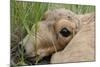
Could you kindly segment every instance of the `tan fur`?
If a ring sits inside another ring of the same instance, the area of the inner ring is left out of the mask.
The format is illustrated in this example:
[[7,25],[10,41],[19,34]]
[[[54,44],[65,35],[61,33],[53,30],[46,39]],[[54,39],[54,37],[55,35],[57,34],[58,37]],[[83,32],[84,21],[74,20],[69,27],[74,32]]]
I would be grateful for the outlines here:
[[[32,32],[31,36],[29,33],[25,38],[24,37],[23,44],[26,50],[26,54],[31,57],[37,56],[37,55],[42,58],[46,56],[50,55],[54,53],[54,54],[51,59],[51,63],[57,63],[68,62],[83,61],[87,61],[87,58],[90,62],[90,60],[94,60],[94,21],[95,17],[94,19],[94,14],[89,13],[91,14],[81,15],[77,15],[74,13],[66,9],[57,9],[53,10],[49,10],[44,14],[43,18],[40,22],[39,27],[37,32]],[[63,27],[67,28],[71,33],[71,35],[67,37],[63,37],[59,32]],[[34,37],[34,33],[37,33],[37,35],[35,36]],[[92,21],[91,19],[92,17]],[[36,39],[34,38],[36,37]],[[61,50],[63,51],[60,51]]]
[[81,26],[79,31],[70,42],[65,48],[65,49],[61,51],[54,54],[51,59],[51,63],[59,63],[72,62],[87,61],[94,61],[95,59],[95,27],[94,29],[95,25],[94,27],[95,23],[95,14],[94,13],[90,13],[90,14],[81,15],[77,16],[80,18],[81,22],[80,21]]
[[[75,14],[72,12],[66,9],[62,8],[63,9],[48,10],[43,17],[42,21],[40,21],[39,28],[38,27],[38,32],[35,33],[37,33],[36,38],[34,41],[35,36],[31,36],[35,34],[34,33],[33,31],[32,35],[28,34],[23,41],[23,45],[25,46],[26,52],[27,55],[32,57],[35,56],[39,55],[40,57],[44,57],[52,54],[53,53],[63,49],[67,44],[73,37],[73,35],[77,32],[77,28],[78,26],[79,20],[76,15],[77,14]],[[64,27],[67,28],[71,33],[71,35],[67,37],[60,36],[62,35],[58,32]]]

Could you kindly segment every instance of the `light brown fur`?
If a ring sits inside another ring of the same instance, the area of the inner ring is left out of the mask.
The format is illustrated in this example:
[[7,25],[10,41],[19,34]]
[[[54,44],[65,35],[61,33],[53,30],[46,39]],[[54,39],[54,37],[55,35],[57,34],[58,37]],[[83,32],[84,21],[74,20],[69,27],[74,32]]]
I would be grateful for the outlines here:
[[[40,22],[36,37],[36,40],[34,40],[35,36],[33,36],[34,32],[33,31],[32,35],[28,34],[23,41],[23,44],[26,50],[26,54],[31,57],[37,56],[37,55],[42,58],[44,57],[52,54],[55,53],[52,57],[51,59],[51,63],[58,63],[76,61],[85,61],[86,59],[86,58],[90,60],[94,60],[94,49],[93,45],[91,49],[91,45],[88,45],[92,43],[94,46],[94,27],[93,29],[94,25],[94,20],[92,20],[90,18],[93,16],[93,18],[92,19],[94,18],[93,14],[80,15],[76,15],[76,14],[66,9],[56,9],[54,10],[50,10],[45,13],[42,20]],[[71,33],[68,37],[63,37],[59,32],[63,27],[67,28]],[[78,56],[83,56],[79,58]],[[88,18],[90,19],[90,22],[88,19],[87,19]],[[91,22],[92,24],[89,23]],[[85,56],[85,60],[84,58]],[[89,40],[86,40],[87,39]],[[62,50],[63,49],[65,50]],[[60,51],[61,50],[63,51]],[[83,54],[80,54],[81,53]],[[77,57],[74,57],[75,56]]]
[[[40,21],[39,28],[38,27],[38,32],[35,33],[37,33],[36,37],[36,41],[34,41],[34,36],[33,36],[29,34],[25,37],[23,41],[23,45],[24,45],[26,50],[26,54],[32,57],[35,56],[39,55],[40,57],[44,57],[52,54],[53,53],[63,49],[67,44],[73,37],[73,35],[77,32],[77,28],[78,26],[79,20],[76,15],[77,14],[75,14],[72,12],[66,9],[62,8],[63,9],[48,10],[43,17],[42,21]],[[70,36],[66,37],[64,37],[59,33],[60,31],[63,27],[68,29],[71,33]],[[35,32],[31,33],[34,34],[34,33]],[[35,48],[34,46],[35,44]]]
[[95,23],[95,14],[94,13],[90,13],[90,14],[81,15],[77,16],[80,18],[81,22],[80,21],[81,26],[79,31],[69,43],[64,49],[64,50],[61,51],[54,54],[51,59],[51,63],[58,63],[73,62],[88,61],[94,61],[95,59],[95,27],[94,29],[95,25],[94,27]]

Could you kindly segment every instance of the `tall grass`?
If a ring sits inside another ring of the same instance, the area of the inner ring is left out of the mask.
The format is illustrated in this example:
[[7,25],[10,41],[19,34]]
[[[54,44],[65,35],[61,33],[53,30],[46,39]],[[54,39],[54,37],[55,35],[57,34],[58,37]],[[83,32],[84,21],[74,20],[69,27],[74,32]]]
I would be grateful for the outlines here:
[[94,12],[95,10],[95,6],[84,5],[80,5],[64,4],[59,4],[49,3],[33,2],[21,2],[13,0],[11,0],[11,64],[16,66],[17,65],[22,65],[26,64],[26,60],[25,58],[23,46],[19,45],[19,43],[26,35],[30,33],[32,27],[32,30],[33,28],[36,33],[38,27],[38,25],[37,27],[39,20],[40,22],[42,15],[43,17],[44,12],[48,10],[49,9],[61,8],[65,8],[71,10],[76,13],[78,14],[82,14],[90,12]]
[[[13,0],[11,2],[11,49],[12,53],[16,52],[16,51],[14,51],[15,49],[14,50],[14,46],[15,48],[20,45],[17,44],[24,38],[26,34],[30,33],[31,27],[33,26],[36,32],[36,30],[38,22],[41,18],[44,13],[48,8],[48,4],[39,3],[35,3],[27,2],[29,3],[25,2],[17,2]],[[14,58],[19,58],[14,61],[18,60],[17,63],[17,65],[21,65],[26,62],[23,61],[25,61],[24,58],[23,50],[23,46],[20,47],[21,48],[18,47],[17,50],[17,52],[19,51],[20,55],[21,56],[15,57],[17,56],[16,55],[12,55],[11,57],[15,56]],[[17,53],[15,53],[17,54],[19,54]]]

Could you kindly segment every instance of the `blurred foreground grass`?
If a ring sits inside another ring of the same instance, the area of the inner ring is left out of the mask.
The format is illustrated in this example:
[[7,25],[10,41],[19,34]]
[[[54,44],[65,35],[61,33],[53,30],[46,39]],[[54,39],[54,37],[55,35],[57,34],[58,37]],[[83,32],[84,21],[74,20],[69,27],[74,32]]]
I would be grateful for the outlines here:
[[71,10],[76,13],[78,14],[82,14],[90,12],[95,12],[95,6],[83,5],[78,5],[66,4],[62,4],[56,3],[58,4],[53,3],[49,3],[33,2],[20,2],[22,1],[18,2],[20,1],[11,0],[11,65],[15,66],[18,65],[24,65],[29,64],[27,65],[32,65],[33,61],[32,63],[27,61],[30,61],[28,60],[30,59],[26,60],[27,59],[24,54],[24,51],[23,46],[19,45],[19,43],[26,35],[27,34],[29,33],[33,25],[34,26],[36,27],[34,29],[38,28],[37,27],[38,21],[40,21],[42,16],[43,16],[44,12],[48,10],[49,9],[61,8],[65,8]]

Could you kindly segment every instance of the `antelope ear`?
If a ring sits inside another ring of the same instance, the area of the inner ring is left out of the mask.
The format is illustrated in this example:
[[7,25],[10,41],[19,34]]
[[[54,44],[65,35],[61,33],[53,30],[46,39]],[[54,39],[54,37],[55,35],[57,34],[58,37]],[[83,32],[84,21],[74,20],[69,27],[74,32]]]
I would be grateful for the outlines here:
[[82,15],[80,15],[76,16],[80,19],[81,23],[81,24],[85,25],[83,24],[89,24],[87,23],[95,21],[95,13],[93,12],[94,13],[90,13]]

